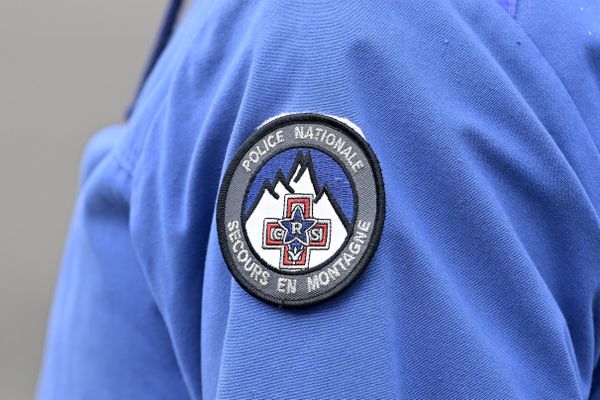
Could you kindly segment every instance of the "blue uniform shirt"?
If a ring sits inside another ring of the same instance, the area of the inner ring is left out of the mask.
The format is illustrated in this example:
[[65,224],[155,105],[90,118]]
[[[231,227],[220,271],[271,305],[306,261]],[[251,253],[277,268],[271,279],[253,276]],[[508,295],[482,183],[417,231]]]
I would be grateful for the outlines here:
[[[131,118],[125,124],[104,129],[88,145],[83,162],[80,191],[66,248],[51,318],[38,399],[563,399],[600,398],[598,375],[600,324],[600,3],[591,0],[547,1],[440,0],[388,2],[340,1],[205,1],[193,4],[143,88]],[[215,218],[219,185],[236,150],[264,120],[288,112],[312,112],[343,117],[360,127],[380,162],[385,185],[387,212],[381,242],[366,271],[344,293],[319,305],[298,309],[277,308],[251,296],[233,280],[219,247]]]

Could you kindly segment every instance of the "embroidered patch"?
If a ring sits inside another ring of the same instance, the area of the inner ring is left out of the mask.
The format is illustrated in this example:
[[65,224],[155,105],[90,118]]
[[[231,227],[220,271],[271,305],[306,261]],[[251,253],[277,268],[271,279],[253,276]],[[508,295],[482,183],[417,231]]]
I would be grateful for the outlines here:
[[384,188],[379,164],[373,152],[356,127],[349,122],[333,117],[316,114],[300,113],[280,116],[266,122],[243,144],[231,162],[221,186],[218,204],[217,223],[221,250],[232,274],[240,285],[256,297],[270,303],[283,306],[298,306],[318,303],[335,295],[352,283],[368,264],[376,249],[382,232],[385,210]]

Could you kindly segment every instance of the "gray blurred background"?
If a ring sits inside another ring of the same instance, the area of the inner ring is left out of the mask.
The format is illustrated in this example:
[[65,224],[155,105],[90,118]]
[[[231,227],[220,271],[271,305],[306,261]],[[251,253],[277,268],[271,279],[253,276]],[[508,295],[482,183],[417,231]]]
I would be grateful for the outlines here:
[[76,193],[78,166],[84,144],[96,130],[109,124],[119,123],[132,97],[167,1],[48,0],[44,1],[0,0],[0,363],[0,400],[29,399],[33,397],[42,353],[47,317],[66,233]]

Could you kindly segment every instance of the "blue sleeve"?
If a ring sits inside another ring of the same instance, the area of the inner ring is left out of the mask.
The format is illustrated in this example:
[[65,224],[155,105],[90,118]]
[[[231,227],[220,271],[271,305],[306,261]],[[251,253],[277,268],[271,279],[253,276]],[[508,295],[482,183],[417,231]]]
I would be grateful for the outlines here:
[[[108,130],[91,143],[54,304],[39,392],[39,399],[191,398],[220,399],[555,399],[587,397],[596,393],[593,377],[598,358],[598,291],[600,283],[600,154],[600,95],[597,89],[600,6],[553,2],[520,1],[515,19],[492,0],[436,0],[375,4],[353,1],[196,2],[144,87],[134,114],[126,125]],[[359,127],[378,158],[384,178],[387,210],[381,242],[367,270],[344,293],[319,305],[293,310],[271,306],[251,296],[232,279],[220,249],[215,221],[218,189],[229,163],[243,142],[267,119],[288,112],[310,112],[343,117]],[[564,21],[550,37],[546,31],[558,20]]]

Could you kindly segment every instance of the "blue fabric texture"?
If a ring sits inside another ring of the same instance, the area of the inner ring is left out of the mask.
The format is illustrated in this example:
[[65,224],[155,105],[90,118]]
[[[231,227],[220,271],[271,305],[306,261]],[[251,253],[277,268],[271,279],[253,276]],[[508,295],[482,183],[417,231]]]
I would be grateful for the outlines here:
[[517,0],[497,0],[497,3],[507,11],[510,15],[514,17],[516,14],[517,4]]
[[[520,0],[514,19],[494,0],[441,0],[388,2],[340,1],[205,1],[193,4],[143,88],[129,122],[102,131],[90,142],[83,160],[81,186],[54,300],[38,394],[39,399],[574,399],[600,398],[599,348],[600,222],[600,3],[590,0]],[[323,304],[303,309],[279,309],[255,299],[233,281],[219,248],[215,223],[215,204],[221,177],[239,146],[262,122],[281,113],[306,111],[341,116],[359,125],[378,157],[386,184],[387,212],[381,243],[365,273],[343,294]]]

